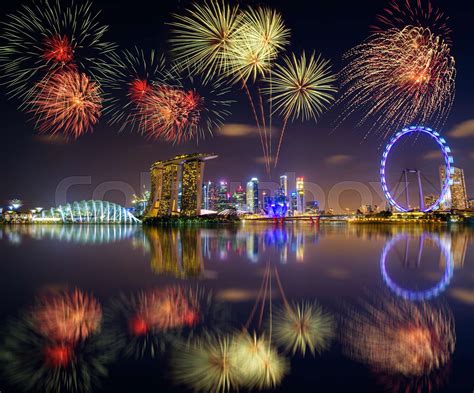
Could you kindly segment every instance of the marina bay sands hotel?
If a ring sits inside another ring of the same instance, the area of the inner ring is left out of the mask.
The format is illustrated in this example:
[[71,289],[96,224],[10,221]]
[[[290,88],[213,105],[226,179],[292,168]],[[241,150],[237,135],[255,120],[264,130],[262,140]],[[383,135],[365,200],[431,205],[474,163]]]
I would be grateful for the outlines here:
[[[201,214],[202,192],[203,176],[205,161],[217,158],[217,155],[196,153],[192,154],[180,155],[166,161],[158,161],[153,164],[151,168],[151,185],[150,196],[145,213],[145,217],[160,217],[176,215],[189,216],[197,216]],[[180,185],[181,184],[180,210],[178,207],[178,201]]]

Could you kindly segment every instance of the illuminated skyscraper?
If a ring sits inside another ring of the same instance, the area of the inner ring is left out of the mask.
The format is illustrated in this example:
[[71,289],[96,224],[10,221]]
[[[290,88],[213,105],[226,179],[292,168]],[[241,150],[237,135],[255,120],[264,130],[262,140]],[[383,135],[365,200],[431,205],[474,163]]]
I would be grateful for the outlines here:
[[284,175],[280,176],[280,188],[282,195],[286,198],[290,197],[289,196],[288,191],[288,177],[287,175]]
[[202,209],[207,210],[209,210],[209,184],[210,182],[206,183],[205,182],[202,186],[202,201],[201,205]]
[[218,198],[217,207],[217,211],[221,212],[229,208],[230,206],[228,187],[228,183],[225,181],[221,181],[218,186],[217,191]]
[[252,178],[247,184],[246,194],[247,206],[249,212],[256,213],[259,211],[259,196],[258,185],[259,183],[257,178]]
[[290,200],[290,209],[293,214],[298,211],[298,195],[295,191],[291,193]]
[[300,213],[304,213],[305,209],[305,197],[304,182],[304,178],[302,177],[297,177],[296,180],[296,189],[298,196],[298,209],[297,209]]
[[233,201],[232,201],[236,209],[240,210],[244,210],[244,209],[246,202],[246,194],[244,189],[240,184],[235,191],[233,195]]
[[[446,210],[451,209],[455,209],[464,210],[468,208],[468,204],[466,188],[463,170],[461,168],[451,167],[452,171],[451,175],[452,185],[449,187],[444,203],[441,204],[442,209]],[[440,166],[439,173],[441,184],[443,184],[446,175],[444,166]]]

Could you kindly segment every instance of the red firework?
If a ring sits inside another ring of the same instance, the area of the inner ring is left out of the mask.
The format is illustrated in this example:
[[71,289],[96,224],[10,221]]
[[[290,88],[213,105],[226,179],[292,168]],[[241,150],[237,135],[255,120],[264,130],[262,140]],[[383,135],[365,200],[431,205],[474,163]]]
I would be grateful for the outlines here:
[[144,99],[140,109],[141,119],[141,128],[144,133],[151,137],[158,138],[162,138],[169,142],[181,143],[187,141],[197,134],[200,123],[204,100],[196,91],[192,90],[187,91],[183,89],[169,86],[158,86],[151,91]]
[[133,335],[143,335],[147,333],[151,330],[160,331],[195,325],[199,319],[199,312],[196,305],[191,301],[182,288],[178,287],[170,287],[163,290],[154,290],[141,294],[138,301],[136,314],[131,317],[128,324],[129,332]]
[[77,289],[70,293],[61,293],[43,297],[39,301],[32,313],[36,328],[41,335],[51,341],[61,343],[68,343],[72,344],[85,339],[92,334],[98,331],[101,322],[102,314],[101,308],[98,302],[92,297]]
[[62,367],[63,368],[67,367],[70,363],[73,357],[74,353],[72,346],[60,344],[60,345],[47,346],[43,350],[43,354],[45,363],[51,367],[56,368]]
[[45,47],[43,55],[43,58],[48,61],[65,64],[70,63],[74,60],[74,51],[70,41],[67,36],[63,36],[63,37],[56,35],[45,40]]
[[143,101],[146,96],[146,94],[150,92],[151,91],[151,87],[147,80],[138,79],[134,79],[130,84],[129,89],[129,94],[130,98],[135,104],[139,104]]
[[39,132],[53,134],[61,133],[76,138],[91,130],[98,120],[101,114],[102,104],[101,92],[98,84],[90,80],[88,76],[75,70],[65,70],[55,73],[44,79],[36,85],[35,96],[30,102],[32,109],[29,111],[35,114],[37,126]]
[[452,31],[448,24],[449,18],[439,9],[432,4],[431,0],[391,0],[388,6],[381,14],[377,16],[377,25],[372,27],[374,32],[381,32],[393,28],[401,30],[407,26],[422,27],[430,30],[434,35],[439,36],[448,44],[452,44],[450,36]]

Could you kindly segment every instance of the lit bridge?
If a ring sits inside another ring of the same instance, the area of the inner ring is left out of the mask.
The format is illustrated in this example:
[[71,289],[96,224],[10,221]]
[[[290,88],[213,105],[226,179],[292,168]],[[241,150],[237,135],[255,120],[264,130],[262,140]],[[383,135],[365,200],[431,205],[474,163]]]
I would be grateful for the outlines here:
[[136,217],[125,208],[112,202],[93,200],[88,201],[74,202],[59,206],[48,210],[44,210],[33,219],[36,222],[84,223],[85,224],[136,224],[141,223]]

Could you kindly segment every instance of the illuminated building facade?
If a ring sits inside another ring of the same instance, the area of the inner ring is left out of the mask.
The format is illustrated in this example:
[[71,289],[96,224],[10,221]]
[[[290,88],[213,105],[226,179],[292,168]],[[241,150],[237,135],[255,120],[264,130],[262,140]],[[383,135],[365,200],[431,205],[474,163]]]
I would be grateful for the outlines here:
[[258,187],[259,183],[257,178],[253,177],[247,184],[246,194],[247,206],[249,212],[254,213],[258,213],[259,209],[259,192]]
[[304,182],[304,178],[302,177],[297,177],[296,180],[296,189],[298,197],[297,205],[297,209],[300,213],[304,213],[305,207],[305,197]]
[[280,176],[280,191],[282,195],[286,198],[288,198],[289,194],[288,193],[288,177],[287,175],[284,175]]
[[229,209],[230,205],[230,201],[229,194],[228,185],[227,181],[220,181],[219,185],[217,188],[217,194],[218,198],[217,207],[216,211],[221,212],[227,209]]
[[232,200],[234,205],[236,209],[240,210],[244,210],[246,202],[246,194],[244,189],[240,184],[236,189],[233,195]]
[[[463,169],[455,167],[451,167],[451,177],[452,183],[450,186],[446,195],[445,201],[441,205],[442,209],[446,210],[453,209],[464,210],[468,208],[468,201],[465,182],[464,173]],[[445,166],[439,166],[439,175],[442,183],[446,176],[445,171]]]
[[[151,170],[151,186],[150,199],[147,205],[147,210],[145,214],[148,217],[158,217],[175,215],[179,214],[187,216],[193,216],[200,215],[202,202],[202,183],[204,167],[204,161],[215,158],[218,156],[207,154],[189,154],[187,155],[181,155],[167,161],[159,161],[152,165]],[[180,187],[180,203],[178,204],[178,195]]]

